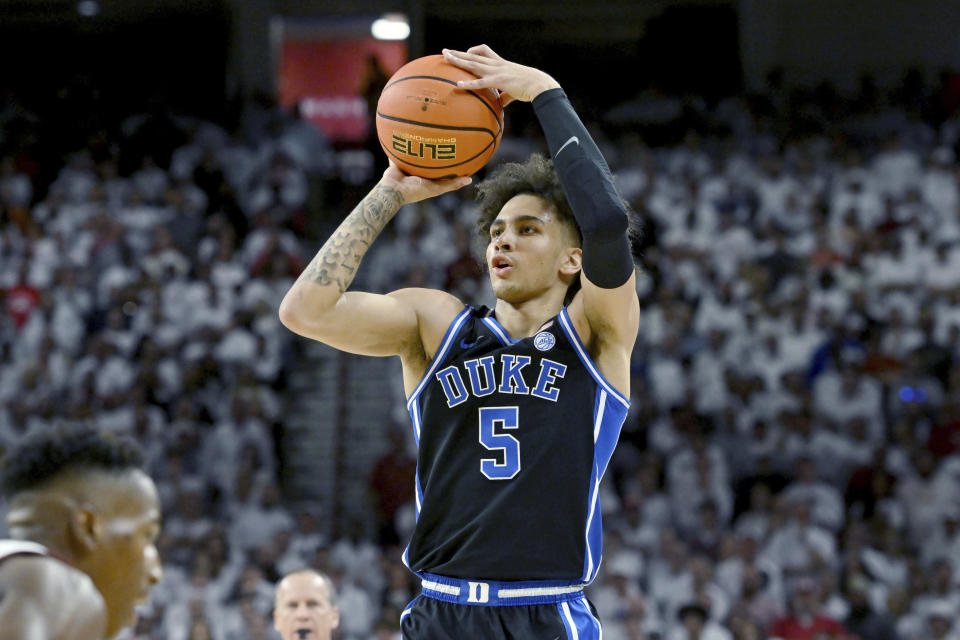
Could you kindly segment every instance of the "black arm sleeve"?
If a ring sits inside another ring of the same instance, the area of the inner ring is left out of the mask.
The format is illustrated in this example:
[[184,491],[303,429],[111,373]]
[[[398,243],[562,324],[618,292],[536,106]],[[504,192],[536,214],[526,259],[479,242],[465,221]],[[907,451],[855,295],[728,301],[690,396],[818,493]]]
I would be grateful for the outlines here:
[[556,88],[542,93],[533,100],[533,107],[543,129],[559,179],[583,236],[583,273],[591,282],[602,288],[613,288],[623,285],[633,272],[634,267],[628,235],[628,221],[626,209],[614,186],[610,171],[597,146],[577,115],[562,89]]

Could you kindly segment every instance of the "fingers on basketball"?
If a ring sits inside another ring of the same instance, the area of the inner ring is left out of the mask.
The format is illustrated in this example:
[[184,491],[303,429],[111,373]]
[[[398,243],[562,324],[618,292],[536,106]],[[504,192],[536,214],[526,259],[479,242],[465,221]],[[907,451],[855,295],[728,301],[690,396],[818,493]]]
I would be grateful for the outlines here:
[[467,53],[500,59],[500,58],[489,46],[485,44],[481,44],[470,48],[467,51]]
[[[485,165],[499,146],[503,131],[503,110],[499,95],[488,79],[478,79],[476,74],[451,63],[441,54],[417,59],[403,66],[391,77],[381,95],[377,106],[376,125],[379,140],[386,154],[405,173],[431,179],[473,175]],[[469,83],[460,86],[460,80]]]

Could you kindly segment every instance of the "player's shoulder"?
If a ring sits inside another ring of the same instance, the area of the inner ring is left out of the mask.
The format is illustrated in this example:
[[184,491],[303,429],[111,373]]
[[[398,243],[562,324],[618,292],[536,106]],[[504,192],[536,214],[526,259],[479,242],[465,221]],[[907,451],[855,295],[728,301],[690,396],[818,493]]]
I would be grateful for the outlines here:
[[32,554],[21,554],[5,558],[0,565],[0,585],[8,590],[12,587],[24,593],[60,598],[67,596],[72,602],[73,596],[87,600],[94,605],[98,602],[102,605],[102,599],[89,576],[78,569],[62,561],[48,555]]
[[392,291],[389,295],[408,301],[416,303],[431,304],[441,304],[462,309],[464,304],[461,300],[452,294],[446,291],[438,289],[422,287],[408,287]]
[[[44,616],[46,623],[51,630],[62,629],[101,629],[105,621],[105,604],[101,595],[88,575],[79,570],[51,556],[35,554],[22,554],[5,558],[0,565],[0,592],[18,602],[17,608],[23,611],[32,611]],[[83,635],[67,634],[66,637],[86,637]],[[54,637],[60,637],[59,631]]]
[[407,288],[394,291],[390,295],[401,299],[415,310],[417,318],[425,360],[429,360],[436,351],[440,342],[450,326],[459,314],[468,308],[459,298],[447,292],[441,290],[425,288]]
[[411,287],[395,290],[390,295],[402,300],[414,308],[422,324],[426,320],[433,320],[446,326],[467,306],[457,297],[445,291],[436,289]]

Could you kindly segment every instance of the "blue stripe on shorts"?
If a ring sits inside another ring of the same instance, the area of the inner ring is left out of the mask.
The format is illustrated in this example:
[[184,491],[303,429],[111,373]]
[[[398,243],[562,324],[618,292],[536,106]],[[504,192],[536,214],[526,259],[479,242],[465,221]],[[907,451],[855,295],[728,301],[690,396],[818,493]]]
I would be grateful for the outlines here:
[[557,605],[566,630],[568,640],[602,640],[602,629],[599,621],[593,614],[585,597],[567,602],[562,602]]

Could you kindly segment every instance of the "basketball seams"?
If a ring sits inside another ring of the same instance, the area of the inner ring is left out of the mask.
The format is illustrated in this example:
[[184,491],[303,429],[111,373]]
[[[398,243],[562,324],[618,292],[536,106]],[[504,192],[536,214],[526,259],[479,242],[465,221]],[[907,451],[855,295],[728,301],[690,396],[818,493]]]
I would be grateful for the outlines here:
[[[493,115],[498,124],[498,136],[502,131],[503,127],[502,112],[502,106],[500,115],[496,112],[487,100],[472,90],[468,90],[468,92],[480,100],[483,104]],[[495,96],[499,103],[499,94],[493,90]]]
[[[434,80],[448,84],[457,87],[457,83],[448,79],[442,77],[429,75],[413,75],[400,78],[389,84],[382,90],[385,92],[391,87],[404,81],[420,79]],[[498,128],[502,131],[503,126],[502,119],[502,114],[497,113],[488,100],[473,90],[464,90],[482,103],[487,110],[493,115],[498,124]],[[492,96],[497,98],[497,94],[491,89]],[[383,115],[378,110],[377,115],[388,117]]]
[[[456,175],[469,175],[486,164],[498,147],[505,130],[502,105],[497,89],[462,89],[456,85],[459,80],[474,79],[474,75],[443,62],[442,56],[427,56],[408,63],[391,78],[381,93],[380,100],[374,113],[378,141],[386,154],[408,173],[434,179]],[[418,97],[420,102],[434,103],[435,109],[428,109],[429,104],[417,106],[413,100]],[[496,122],[496,130],[490,120],[491,115]],[[407,81],[413,81],[413,85],[401,85]],[[451,163],[437,166],[437,162]],[[466,152],[470,157],[461,159]]]
[[469,131],[486,133],[496,140],[497,135],[488,128],[480,127],[464,127],[452,125],[436,124],[390,116],[382,113],[378,111],[376,115],[384,119],[407,124],[429,128],[462,131]]
[[405,76],[394,81],[385,86],[383,91],[385,91],[391,87],[401,82],[418,79],[426,79],[435,80],[456,86],[457,86],[457,82],[439,76],[427,75],[412,75],[408,76]]

